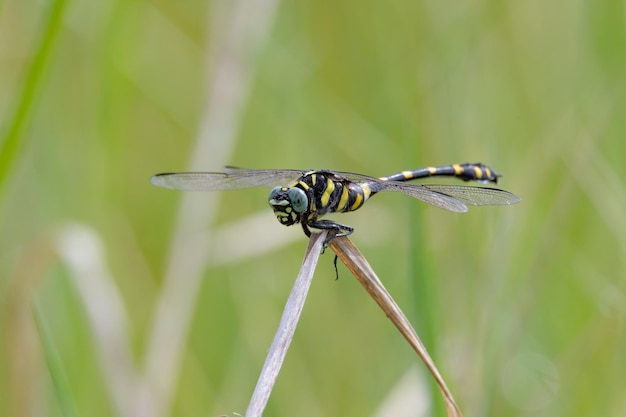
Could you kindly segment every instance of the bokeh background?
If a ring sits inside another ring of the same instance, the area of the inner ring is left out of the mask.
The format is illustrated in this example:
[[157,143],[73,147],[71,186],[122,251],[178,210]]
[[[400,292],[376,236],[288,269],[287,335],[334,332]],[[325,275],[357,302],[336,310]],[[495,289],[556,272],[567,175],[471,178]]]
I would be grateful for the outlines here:
[[[626,7],[623,2],[449,1],[172,1],[4,0],[0,9],[0,416],[214,416],[244,413],[308,242],[299,229],[279,226],[266,204],[266,189],[198,194],[158,189],[149,183],[150,176],[162,171],[217,170],[227,164],[255,168],[326,168],[378,176],[421,166],[482,161],[504,174],[499,185],[524,198],[517,206],[475,208],[466,214],[447,213],[401,195],[378,195],[360,211],[340,218],[357,229],[352,238],[410,318],[467,416],[625,416],[626,334],[624,330],[626,303],[626,186]],[[444,416],[441,399],[416,355],[343,266],[336,282],[331,253],[322,256],[295,338],[266,410],[270,416]]]

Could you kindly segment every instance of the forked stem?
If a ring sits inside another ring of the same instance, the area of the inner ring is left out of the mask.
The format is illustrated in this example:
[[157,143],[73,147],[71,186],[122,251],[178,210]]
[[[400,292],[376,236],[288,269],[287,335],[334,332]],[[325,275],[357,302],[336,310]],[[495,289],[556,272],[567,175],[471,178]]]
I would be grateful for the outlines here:
[[[307,295],[318,260],[326,239],[327,231],[320,233],[312,233],[300,271],[286,304],[282,317],[245,415],[247,417],[260,417],[263,413],[292,339]],[[331,239],[328,245],[342,261],[381,308],[394,324],[420,357],[435,380],[445,401],[448,417],[463,417],[450,391],[416,332],[404,314],[387,291],[367,261],[349,239],[345,235]]]
[[455,417],[463,416],[446,384],[416,332],[404,314],[387,291],[365,258],[349,239],[343,235],[331,240],[328,245],[342,261],[390,319],[413,348],[425,364],[427,368],[434,378],[445,401],[448,416]]

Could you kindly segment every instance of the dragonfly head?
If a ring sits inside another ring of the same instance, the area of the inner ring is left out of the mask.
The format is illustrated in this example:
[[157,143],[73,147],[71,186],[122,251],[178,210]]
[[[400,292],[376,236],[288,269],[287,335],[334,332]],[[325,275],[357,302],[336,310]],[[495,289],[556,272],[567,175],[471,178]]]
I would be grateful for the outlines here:
[[308,207],[308,197],[303,189],[296,187],[274,187],[271,191],[268,198],[268,201],[273,210],[275,215],[280,223],[284,225],[289,226],[299,222],[302,213],[306,211]]

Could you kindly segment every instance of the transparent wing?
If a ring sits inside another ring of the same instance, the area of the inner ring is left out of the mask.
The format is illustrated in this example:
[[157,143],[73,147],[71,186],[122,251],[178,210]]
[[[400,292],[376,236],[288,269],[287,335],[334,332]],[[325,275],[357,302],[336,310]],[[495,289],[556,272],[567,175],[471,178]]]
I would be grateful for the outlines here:
[[521,200],[519,197],[507,191],[494,188],[474,186],[446,185],[427,185],[390,181],[377,181],[368,184],[373,191],[398,191],[432,205],[449,211],[460,212],[464,212],[468,211],[467,205],[502,205],[515,204]]
[[303,175],[306,171],[296,170],[259,170],[243,169],[232,167],[226,167],[224,172],[193,172],[163,173],[155,175],[151,178],[152,184],[165,188],[189,191],[212,191],[238,189],[260,186],[268,186],[285,185]]
[[425,185],[428,189],[451,196],[467,204],[476,206],[493,205],[508,205],[515,204],[521,201],[521,198],[510,192],[495,188],[476,186],[439,185]]
[[464,202],[452,196],[430,189],[423,185],[391,181],[387,182],[379,181],[368,183],[372,191],[398,191],[427,203],[438,208],[454,212],[467,212],[468,208]]

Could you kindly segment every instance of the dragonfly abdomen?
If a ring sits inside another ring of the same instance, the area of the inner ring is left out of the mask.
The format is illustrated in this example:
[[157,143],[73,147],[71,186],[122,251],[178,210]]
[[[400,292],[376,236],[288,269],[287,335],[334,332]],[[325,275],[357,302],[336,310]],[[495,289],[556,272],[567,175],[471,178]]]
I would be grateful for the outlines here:
[[500,174],[496,173],[493,169],[481,163],[466,163],[462,164],[455,164],[443,166],[422,168],[415,170],[399,172],[386,177],[379,178],[385,181],[406,181],[435,176],[440,176],[455,177],[467,181],[490,182],[496,183]]

